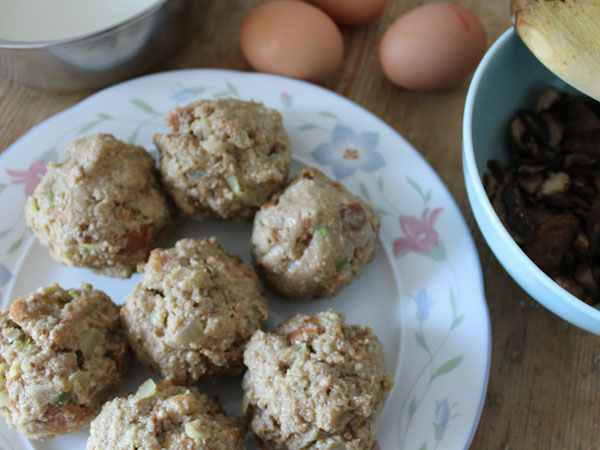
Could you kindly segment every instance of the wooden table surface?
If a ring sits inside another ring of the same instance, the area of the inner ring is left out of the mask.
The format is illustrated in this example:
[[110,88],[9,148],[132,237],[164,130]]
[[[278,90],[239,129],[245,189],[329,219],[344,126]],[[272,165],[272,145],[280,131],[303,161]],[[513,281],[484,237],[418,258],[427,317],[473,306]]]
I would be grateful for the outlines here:
[[[471,448],[484,450],[551,449],[600,449],[600,338],[580,330],[551,314],[522,291],[499,264],[484,241],[471,212],[464,185],[461,162],[461,131],[463,107],[469,80],[450,90],[442,92],[409,92],[394,86],[384,78],[378,64],[377,51],[378,42],[385,28],[404,11],[425,2],[421,0],[390,0],[384,15],[372,24],[357,28],[342,28],[346,49],[345,63],[339,73],[323,85],[371,111],[393,127],[417,148],[439,174],[456,200],[467,221],[479,251],[492,327],[492,361],[487,395],[479,426]],[[191,41],[170,60],[155,68],[159,71],[183,68],[211,67],[241,70],[251,70],[241,54],[238,38],[239,25],[246,15],[261,0],[204,0]],[[68,93],[49,93],[0,79],[0,150],[4,149],[36,124],[85,98],[90,92]],[[453,0],[479,16],[488,32],[488,46],[510,25],[507,0]]]

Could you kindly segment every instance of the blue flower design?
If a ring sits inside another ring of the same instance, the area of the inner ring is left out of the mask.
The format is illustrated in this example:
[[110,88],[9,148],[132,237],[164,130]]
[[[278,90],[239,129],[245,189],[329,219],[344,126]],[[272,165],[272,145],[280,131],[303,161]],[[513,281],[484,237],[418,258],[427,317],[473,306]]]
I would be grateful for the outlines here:
[[436,401],[435,418],[434,424],[435,434],[435,438],[437,441],[441,441],[448,426],[450,419],[451,409],[447,399],[446,398],[441,402]]
[[433,424],[435,433],[435,437],[436,441],[440,442],[443,438],[446,430],[448,429],[450,421],[460,415],[459,413],[452,414],[453,409],[458,405],[455,403],[450,405],[446,397],[444,400],[440,402],[436,401],[435,416]]
[[8,282],[12,277],[12,275],[8,269],[2,264],[0,264],[0,287],[1,287],[8,283]]
[[422,288],[418,293],[416,297],[417,309],[417,318],[419,322],[424,322],[429,317],[429,313],[430,309],[433,304],[433,301],[426,288]]
[[331,142],[321,144],[310,153],[320,164],[332,166],[334,175],[338,179],[343,179],[353,174],[356,170],[361,169],[365,171],[370,172],[385,166],[385,160],[375,149],[378,143],[379,135],[373,132],[362,132],[357,134],[350,128],[346,126],[337,124],[332,132]]

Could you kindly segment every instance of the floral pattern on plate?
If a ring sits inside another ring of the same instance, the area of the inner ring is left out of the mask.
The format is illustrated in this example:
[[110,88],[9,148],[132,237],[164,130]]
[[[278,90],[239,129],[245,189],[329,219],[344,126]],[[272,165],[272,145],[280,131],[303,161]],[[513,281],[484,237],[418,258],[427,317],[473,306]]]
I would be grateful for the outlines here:
[[[97,131],[112,132],[119,138],[145,146],[156,156],[152,141],[153,132],[166,130],[161,118],[167,109],[204,97],[219,98],[229,96],[260,101],[281,111],[293,144],[294,159],[300,164],[317,166],[369,201],[382,218],[380,256],[347,293],[348,299],[322,300],[305,308],[323,309],[331,304],[356,322],[371,326],[383,336],[396,383],[382,413],[379,437],[381,449],[406,449],[467,448],[474,434],[486,389],[490,356],[490,330],[477,255],[467,228],[453,200],[435,173],[409,144],[380,120],[344,98],[318,87],[295,80],[265,74],[249,74],[215,70],[188,70],[147,76],[106,89],[38,126],[11,146],[0,159],[0,200],[7,210],[0,218],[0,290],[3,306],[23,289],[23,273],[27,267],[32,240],[24,222],[23,203],[43,174],[45,162],[61,160],[60,153],[73,139]],[[85,448],[85,433],[80,432],[34,446],[39,449]],[[0,431],[1,446],[17,450],[29,448],[29,444],[3,425]],[[274,315],[278,317],[290,313],[292,307],[275,305]],[[389,280],[389,288],[380,288],[372,279]],[[373,301],[363,301],[366,295],[373,296]]]

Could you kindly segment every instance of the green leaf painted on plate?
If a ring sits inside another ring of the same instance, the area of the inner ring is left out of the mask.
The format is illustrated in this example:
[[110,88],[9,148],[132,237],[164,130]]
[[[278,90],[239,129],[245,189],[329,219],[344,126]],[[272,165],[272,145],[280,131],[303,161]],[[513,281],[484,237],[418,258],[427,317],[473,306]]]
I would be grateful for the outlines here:
[[47,162],[54,162],[58,161],[59,157],[59,155],[55,148],[51,148],[47,150],[42,154],[42,156],[43,160]]
[[0,183],[0,194],[8,185],[9,184],[2,183]]
[[423,196],[423,192],[421,188],[417,182],[408,176],[406,178],[411,187],[417,191],[421,196]]
[[314,124],[308,123],[300,125],[296,128],[297,130],[304,131],[314,129],[318,127]]
[[436,441],[440,442],[443,438],[446,430],[448,426],[442,423],[434,423],[435,437]]
[[239,93],[236,87],[230,82],[226,82],[226,85],[229,91],[234,95],[239,97]]
[[425,195],[424,200],[425,204],[427,204],[431,198],[432,192],[431,194],[431,190],[429,190]]
[[410,404],[409,402],[408,413],[409,417],[412,417],[414,414],[417,408],[417,404],[414,395],[411,399]]
[[453,318],[456,318],[457,312],[457,304],[455,295],[454,291],[452,287],[450,287],[450,289],[449,293],[451,306],[452,314]]
[[136,98],[130,100],[132,104],[147,113],[150,114],[157,116],[161,116],[161,114],[156,111],[153,107],[143,100]]
[[111,118],[113,117],[105,113],[97,113],[97,115],[100,119],[105,120],[113,119]]
[[463,320],[464,318],[464,314],[462,314],[454,319],[451,326],[451,329],[453,329],[459,326]]
[[360,192],[367,201],[371,202],[370,194],[369,193],[368,189],[364,183],[360,181],[359,186]]
[[382,176],[379,176],[377,180],[377,184],[378,188],[382,193],[384,189],[384,182]]
[[424,442],[419,449],[420,450],[427,450],[427,442]]
[[457,368],[461,363],[463,359],[463,355],[461,354],[447,361],[438,368],[432,375],[430,380],[432,381],[436,378],[446,374]]
[[429,349],[425,339],[423,335],[419,332],[415,332],[415,337],[417,341],[425,350],[429,352]]
[[431,191],[427,191],[427,193],[425,193],[419,184],[413,179],[408,176],[406,178],[409,184],[420,196],[425,204],[427,204],[431,198]]
[[439,245],[435,245],[430,247],[430,253],[428,254],[433,260],[437,261],[441,261],[445,259],[447,254],[446,250],[443,244],[442,245],[441,241]]
[[339,121],[340,121],[339,117],[335,114],[331,112],[325,111],[319,111],[318,114],[324,117],[333,119]]
[[12,230],[12,228],[8,228],[1,231],[0,232],[0,238],[2,238],[8,235]]
[[15,252],[21,245],[23,241],[25,236],[23,235],[22,237],[13,242],[13,243],[9,248],[7,251],[7,255],[8,254]]
[[90,130],[103,121],[101,120],[103,119],[99,119],[90,122],[86,124],[75,133],[80,134],[82,134]]
[[130,136],[128,140],[128,142],[132,142],[132,144],[136,140],[140,130],[140,126],[136,127]]

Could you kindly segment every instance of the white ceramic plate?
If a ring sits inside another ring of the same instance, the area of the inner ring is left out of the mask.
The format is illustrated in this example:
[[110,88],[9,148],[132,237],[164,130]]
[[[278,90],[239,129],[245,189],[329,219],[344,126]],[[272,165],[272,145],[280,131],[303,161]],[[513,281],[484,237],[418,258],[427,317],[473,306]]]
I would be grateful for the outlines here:
[[[386,402],[380,421],[379,440],[381,450],[463,449],[469,447],[479,418],[487,385],[490,357],[490,322],[483,292],[482,274],[474,244],[460,212],[442,182],[415,149],[381,120],[343,97],[308,83],[276,76],[216,70],[188,70],[146,76],[108,88],[35,127],[3,153],[0,162],[0,293],[2,306],[44,284],[55,281],[68,288],[85,281],[108,293],[118,304],[133,287],[139,276],[123,281],[56,264],[26,228],[23,210],[26,194],[31,193],[44,171],[45,162],[63,159],[63,149],[76,138],[98,131],[113,133],[118,138],[145,146],[156,155],[152,140],[153,132],[167,131],[161,117],[169,109],[202,97],[215,98],[228,96],[259,101],[281,112],[292,143],[294,159],[292,173],[304,165],[317,166],[371,203],[382,217],[381,246],[374,261],[366,268],[362,276],[335,298],[302,303],[290,303],[269,294],[271,314],[267,327],[272,328],[294,312],[316,312],[330,308],[346,314],[347,322],[370,326],[384,343],[387,361],[396,383]],[[222,238],[225,248],[249,261],[249,228],[223,222],[184,223],[175,230],[173,240],[182,236],[198,237],[213,234]],[[0,423],[0,449],[84,450],[89,429],[41,443],[30,443]],[[202,390],[218,394],[228,412],[239,414],[241,392],[238,379],[221,384],[201,386]],[[129,392],[151,374],[137,365],[120,392]],[[249,438],[249,449],[256,449],[253,439]]]

